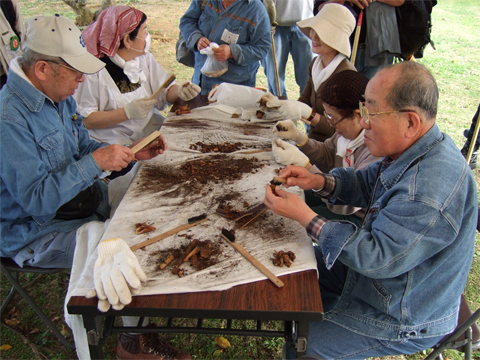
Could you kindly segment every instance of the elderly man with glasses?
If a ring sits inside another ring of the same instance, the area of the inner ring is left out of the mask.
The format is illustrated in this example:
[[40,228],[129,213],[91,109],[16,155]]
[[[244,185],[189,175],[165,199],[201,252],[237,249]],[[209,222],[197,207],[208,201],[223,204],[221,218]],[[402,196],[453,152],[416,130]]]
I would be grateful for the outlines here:
[[327,221],[316,214],[297,196],[278,188],[273,192],[267,185],[264,203],[276,213],[296,220],[306,227],[307,232],[318,245],[315,249],[319,273],[319,282],[325,313],[325,321],[311,323],[307,354],[320,359],[360,359],[414,353],[433,346],[456,327],[460,298],[466,283],[473,256],[477,215],[477,192],[472,172],[451,138],[441,132],[435,122],[438,100],[438,88],[432,75],[423,65],[413,62],[403,62],[380,70],[367,85],[364,103],[360,104],[365,143],[373,155],[383,157],[381,161],[371,164],[364,170],[337,168],[326,174],[313,174],[301,166],[287,166],[279,175],[287,179],[287,186],[298,186],[304,189],[312,189],[331,204],[346,204],[368,208],[361,227],[346,221]]

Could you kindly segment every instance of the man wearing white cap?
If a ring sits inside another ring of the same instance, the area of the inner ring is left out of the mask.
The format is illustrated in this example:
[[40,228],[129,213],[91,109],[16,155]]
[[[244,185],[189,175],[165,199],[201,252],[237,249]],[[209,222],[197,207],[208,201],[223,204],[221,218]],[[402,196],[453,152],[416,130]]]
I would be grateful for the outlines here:
[[[102,144],[89,139],[88,133],[82,122],[82,116],[76,113],[76,103],[72,96],[80,83],[85,80],[85,74],[97,73],[105,64],[88,52],[81,32],[71,21],[58,15],[33,17],[27,20],[23,51],[23,56],[11,60],[7,83],[0,92],[0,150],[1,154],[0,171],[1,216],[0,235],[2,242],[0,256],[12,258],[19,266],[25,265],[49,268],[71,267],[76,244],[77,230],[93,222],[100,224],[110,216],[106,183],[97,180],[104,171],[120,171],[135,159],[150,159],[162,153],[157,141],[135,154],[126,146]],[[117,254],[129,258],[132,254],[134,259],[124,264],[134,270],[137,278],[128,280],[137,287],[146,279],[133,254],[121,239],[103,241],[98,245],[103,263],[108,263]],[[131,300],[130,290],[119,274],[114,283],[125,283],[128,294],[122,293],[120,298]],[[116,308],[121,308],[125,304],[113,303]],[[104,280],[99,279],[99,286]]]

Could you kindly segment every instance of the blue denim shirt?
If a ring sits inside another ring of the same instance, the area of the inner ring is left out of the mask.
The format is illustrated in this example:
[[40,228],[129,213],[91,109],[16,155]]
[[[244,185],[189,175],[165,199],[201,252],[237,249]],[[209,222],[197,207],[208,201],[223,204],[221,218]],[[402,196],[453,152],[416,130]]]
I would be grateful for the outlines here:
[[0,257],[12,257],[27,244],[53,231],[65,232],[70,231],[91,220],[97,220],[95,215],[85,219],[67,221],[54,219],[58,208],[73,198],[81,191],[93,184],[102,172],[90,153],[104,145],[89,139],[88,133],[82,122],[82,117],[76,113],[76,104],[72,96],[56,104],[24,78],[10,69],[7,83],[0,92],[0,186],[1,210],[0,235],[1,240]]
[[195,51],[195,69],[192,81],[200,86],[201,69],[208,57],[197,51],[196,44],[199,38],[205,37],[219,45],[228,43],[222,39],[222,35],[227,32],[238,36],[237,42],[229,44],[233,58],[228,60],[228,71],[219,77],[215,78],[202,76],[202,94],[207,94],[213,86],[224,82],[255,87],[255,76],[259,67],[259,61],[265,58],[271,46],[271,34],[269,17],[264,6],[260,0],[237,1],[224,10],[221,0],[209,0],[202,13],[201,7],[202,1],[192,1],[189,8],[180,20],[180,29],[185,40],[188,48]]
[[326,319],[363,335],[391,341],[439,336],[450,333],[456,326],[460,296],[465,287],[473,256],[478,207],[476,187],[472,172],[452,140],[435,126],[396,160],[390,163],[383,161],[370,164],[366,170],[339,169],[331,170],[337,182],[330,203],[369,207],[362,229],[349,222],[326,222],[321,230],[315,230],[315,224],[319,219],[314,219],[308,226],[309,234],[317,239],[328,269],[338,260],[349,267],[347,279],[339,302],[333,309],[325,314]]

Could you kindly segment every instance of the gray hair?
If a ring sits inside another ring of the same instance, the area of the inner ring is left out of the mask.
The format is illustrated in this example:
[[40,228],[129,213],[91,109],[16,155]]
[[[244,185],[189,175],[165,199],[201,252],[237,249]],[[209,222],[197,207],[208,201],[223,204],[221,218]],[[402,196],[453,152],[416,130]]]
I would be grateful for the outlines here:
[[423,65],[417,62],[411,61],[406,61],[389,66],[384,69],[397,68],[399,75],[391,89],[386,99],[389,105],[395,110],[409,109],[419,111],[425,116],[426,120],[435,120],[437,113],[439,93],[435,79],[427,68]]
[[[19,64],[24,67],[29,68],[30,68],[35,65],[38,61],[48,61],[59,62],[60,58],[42,54],[35,51],[24,45],[22,48],[22,53],[23,51],[22,57],[19,58]],[[57,66],[54,64],[56,71]]]

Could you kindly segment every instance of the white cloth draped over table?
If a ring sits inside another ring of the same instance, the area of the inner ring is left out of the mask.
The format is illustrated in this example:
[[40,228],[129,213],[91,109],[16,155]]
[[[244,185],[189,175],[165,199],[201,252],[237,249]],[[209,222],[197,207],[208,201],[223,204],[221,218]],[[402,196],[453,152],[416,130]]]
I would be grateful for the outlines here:
[[[215,212],[221,199],[235,198],[227,202],[239,211],[245,211],[244,201],[252,206],[262,203],[265,193],[265,185],[277,175],[275,171],[278,167],[270,150],[249,154],[240,153],[270,149],[273,135],[271,128],[277,121],[251,122],[232,117],[226,112],[211,107],[207,110],[199,110],[179,117],[170,112],[165,123],[191,122],[192,118],[208,126],[163,126],[161,132],[170,146],[164,154],[147,162],[147,166],[152,165],[161,169],[167,167],[172,174],[186,161],[202,159],[207,160],[218,153],[202,154],[200,150],[190,150],[190,145],[199,142],[206,144],[228,142],[233,143],[242,142],[241,151],[224,155],[231,160],[245,158],[264,165],[255,172],[243,174],[240,180],[220,180],[216,183],[178,183],[167,189],[156,193],[142,190],[142,180],[147,167],[141,166],[105,231],[101,239],[121,237],[131,246],[187,223],[189,218],[206,213],[207,221],[134,252],[149,280],[140,295],[226,290],[234,286],[267,279],[266,277],[220,237],[221,228],[235,229],[236,241],[277,276],[317,268],[312,243],[304,228],[295,221],[278,216],[269,210],[243,229],[238,229],[235,220],[224,218]],[[187,233],[200,241],[209,240],[219,244],[221,251],[216,264],[198,272],[187,263],[182,264],[188,274],[181,278],[171,273],[171,269],[159,270],[159,251],[180,247],[193,241],[181,236]],[[91,256],[85,259],[85,254],[77,254],[84,264],[71,270],[75,282],[70,284],[68,295],[83,296],[93,287],[93,267],[97,257],[94,249]],[[275,250],[293,251],[297,257],[292,267],[275,267],[271,260]],[[143,234],[135,234],[135,224],[145,222],[156,227],[155,231]],[[199,194],[182,195],[182,189],[186,186],[202,186]],[[303,197],[303,192],[298,187],[288,189]]]

